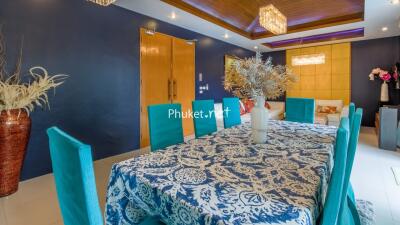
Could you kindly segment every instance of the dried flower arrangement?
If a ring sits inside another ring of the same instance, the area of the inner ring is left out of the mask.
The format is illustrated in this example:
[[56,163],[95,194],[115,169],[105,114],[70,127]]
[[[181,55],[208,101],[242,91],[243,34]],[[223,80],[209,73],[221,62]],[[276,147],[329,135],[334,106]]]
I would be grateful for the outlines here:
[[236,96],[242,99],[246,99],[253,98],[257,96],[264,96],[268,99],[276,99],[284,94],[292,83],[297,82],[298,78],[287,66],[280,65],[274,66],[272,63],[272,58],[270,57],[265,61],[263,61],[261,53],[257,52],[255,57],[243,59],[237,58],[232,64],[225,75],[224,86],[225,90],[232,92]]
[[2,30],[3,26],[0,24],[0,112],[4,111],[8,112],[13,109],[24,110],[28,113],[33,111],[35,106],[44,107],[49,107],[49,102],[47,92],[49,89],[53,89],[62,84],[67,76],[65,75],[56,75],[50,76],[44,67],[32,67],[29,71],[28,77],[24,78],[21,72],[22,56],[22,43],[20,49],[19,54],[14,71],[11,73],[7,73],[6,68],[6,63],[5,42]]

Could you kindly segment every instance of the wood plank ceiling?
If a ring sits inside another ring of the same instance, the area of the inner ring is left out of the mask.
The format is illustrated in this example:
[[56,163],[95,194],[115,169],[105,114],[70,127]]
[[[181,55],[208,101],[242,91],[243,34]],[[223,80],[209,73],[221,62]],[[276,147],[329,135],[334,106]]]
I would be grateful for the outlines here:
[[251,39],[258,39],[273,36],[273,34],[265,30],[259,23],[259,8],[268,4],[272,4],[282,12],[288,18],[288,33],[291,33],[343,24],[358,22],[364,20],[364,0],[162,0],[162,1],[230,30]]

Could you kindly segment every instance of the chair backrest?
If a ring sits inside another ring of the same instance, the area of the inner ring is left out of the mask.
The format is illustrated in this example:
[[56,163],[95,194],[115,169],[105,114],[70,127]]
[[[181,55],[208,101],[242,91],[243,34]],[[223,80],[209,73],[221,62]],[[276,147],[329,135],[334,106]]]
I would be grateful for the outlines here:
[[348,114],[350,125],[351,130],[352,128],[354,117],[355,109],[355,105],[352,101],[349,105],[349,110]]
[[286,111],[286,120],[289,121],[304,123],[314,123],[315,111],[315,100],[310,98],[286,98],[285,113]]
[[91,150],[90,146],[82,143],[67,134],[56,127],[52,127],[47,130],[49,140],[50,152],[52,163],[58,198],[63,218],[64,224],[69,225],[85,224],[90,225],[99,225],[103,224],[102,217],[99,206],[92,160]]
[[204,135],[210,134],[217,131],[217,126],[214,107],[214,100],[197,100],[192,102],[194,126],[195,130],[195,134],[196,138],[200,137]]
[[334,166],[331,175],[329,183],[323,211],[321,220],[320,225],[334,225],[337,223],[339,215],[341,202],[340,199],[342,195],[343,189],[343,185],[346,168],[346,164],[347,150],[349,139],[349,121],[347,117],[341,118],[341,121],[337,133],[334,155]]
[[350,178],[355,156],[357,146],[358,142],[361,124],[363,110],[360,108],[358,108],[353,117],[353,123],[351,127],[350,139],[349,141],[347,153],[346,171],[345,174],[343,188],[344,192],[342,193],[341,200],[342,204],[340,210],[340,224],[356,225],[360,225],[360,219],[358,213],[356,209],[356,204],[353,190],[350,183]]
[[223,98],[223,102],[222,100],[223,106],[223,115],[224,127],[227,128],[242,124],[241,123],[240,110],[240,106],[239,99],[237,98]]
[[152,105],[148,106],[149,133],[150,139],[151,150],[154,151],[165,148],[172,145],[184,142],[184,139],[182,123],[182,117],[181,104],[161,104],[157,105]]

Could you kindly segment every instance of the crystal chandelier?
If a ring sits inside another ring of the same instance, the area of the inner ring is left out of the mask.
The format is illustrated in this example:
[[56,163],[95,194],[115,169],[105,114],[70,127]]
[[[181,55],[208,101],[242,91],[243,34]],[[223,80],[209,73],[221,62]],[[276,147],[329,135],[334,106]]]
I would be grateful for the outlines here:
[[116,1],[117,0],[89,0],[87,1],[93,2],[100,5],[104,6],[108,6]]
[[266,29],[274,34],[282,34],[287,32],[287,18],[276,8],[271,4],[268,5],[260,8],[259,13],[259,21],[260,25]]

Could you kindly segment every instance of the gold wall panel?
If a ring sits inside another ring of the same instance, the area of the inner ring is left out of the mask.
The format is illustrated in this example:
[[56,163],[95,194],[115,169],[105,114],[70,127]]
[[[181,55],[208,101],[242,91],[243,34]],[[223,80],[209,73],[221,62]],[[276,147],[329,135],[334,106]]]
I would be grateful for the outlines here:
[[[350,93],[351,87],[350,83],[351,69],[351,48],[350,43],[342,43],[338,44],[311,47],[286,50],[286,60],[288,67],[292,69],[294,73],[298,75],[299,79],[298,83],[292,85],[287,92],[287,97],[305,97],[318,99],[335,100],[339,99],[343,100],[346,105],[350,103]],[[313,54],[318,54],[323,52],[325,55],[325,63],[317,65],[293,66],[292,63],[292,57],[295,56]]]

